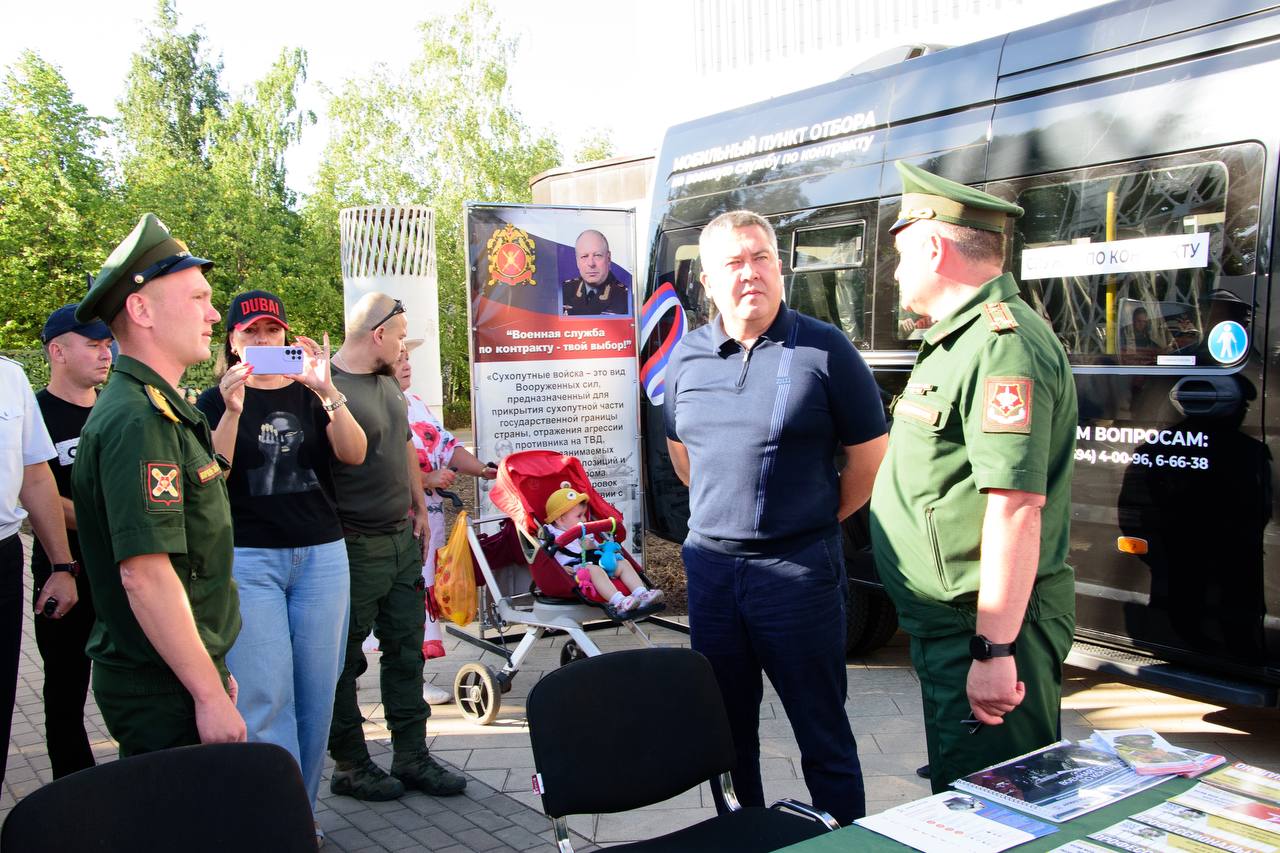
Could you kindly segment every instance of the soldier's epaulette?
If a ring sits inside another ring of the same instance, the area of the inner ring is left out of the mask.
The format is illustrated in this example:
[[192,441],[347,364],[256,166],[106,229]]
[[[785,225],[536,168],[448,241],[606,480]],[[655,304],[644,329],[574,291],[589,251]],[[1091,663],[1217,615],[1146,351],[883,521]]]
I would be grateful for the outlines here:
[[175,423],[179,423],[179,418],[174,412],[168,400],[160,390],[152,385],[146,385],[145,388],[146,395],[153,407],[169,420]]
[[990,330],[994,332],[1002,332],[1011,330],[1018,327],[1018,323],[1009,310],[1006,304],[1001,302],[985,303],[983,309],[989,324]]
[[6,356],[0,355],[0,361],[7,362],[14,364],[20,367],[22,367],[21,363],[13,359]]

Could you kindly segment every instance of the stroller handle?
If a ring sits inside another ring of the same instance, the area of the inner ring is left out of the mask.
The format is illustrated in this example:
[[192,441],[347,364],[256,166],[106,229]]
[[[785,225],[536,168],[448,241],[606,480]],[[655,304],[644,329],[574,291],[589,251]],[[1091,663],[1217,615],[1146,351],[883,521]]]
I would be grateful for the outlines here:
[[615,533],[617,526],[616,519],[608,518],[580,524],[574,526],[557,537],[554,543],[561,548],[581,538],[599,533]]

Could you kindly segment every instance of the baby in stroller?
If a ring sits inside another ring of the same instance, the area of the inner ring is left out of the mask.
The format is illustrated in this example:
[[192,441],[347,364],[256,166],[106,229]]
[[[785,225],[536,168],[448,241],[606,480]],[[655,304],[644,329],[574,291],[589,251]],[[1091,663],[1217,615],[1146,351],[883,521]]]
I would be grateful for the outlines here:
[[[619,617],[660,603],[665,596],[661,590],[648,588],[630,562],[620,555],[621,547],[608,536],[603,542],[587,532],[588,514],[588,495],[573,488],[567,481],[547,499],[545,532],[552,544],[551,551],[557,562],[571,572],[584,592],[589,594],[588,585]],[[620,580],[630,593],[625,594],[615,586],[614,579]],[[566,541],[567,537],[576,527],[581,535]]]

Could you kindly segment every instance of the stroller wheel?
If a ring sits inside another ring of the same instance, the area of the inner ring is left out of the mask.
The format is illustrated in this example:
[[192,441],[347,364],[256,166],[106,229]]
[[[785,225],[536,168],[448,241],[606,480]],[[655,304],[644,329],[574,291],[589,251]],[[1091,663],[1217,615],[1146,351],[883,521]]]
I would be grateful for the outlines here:
[[578,645],[574,640],[568,640],[562,648],[560,659],[560,665],[564,666],[577,660],[588,658],[588,656]]
[[501,692],[494,671],[486,665],[478,663],[469,663],[462,666],[455,677],[454,686],[455,701],[465,719],[479,725],[488,725],[496,718],[501,706]]

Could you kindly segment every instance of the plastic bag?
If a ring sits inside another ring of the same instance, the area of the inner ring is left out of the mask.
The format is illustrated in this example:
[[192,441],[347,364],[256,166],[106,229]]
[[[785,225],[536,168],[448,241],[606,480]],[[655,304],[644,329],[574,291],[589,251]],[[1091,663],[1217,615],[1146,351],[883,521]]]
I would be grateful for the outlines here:
[[448,540],[436,553],[435,597],[441,618],[452,622],[460,628],[469,624],[477,617],[477,588],[474,563],[467,534],[467,512],[459,512],[456,518]]

